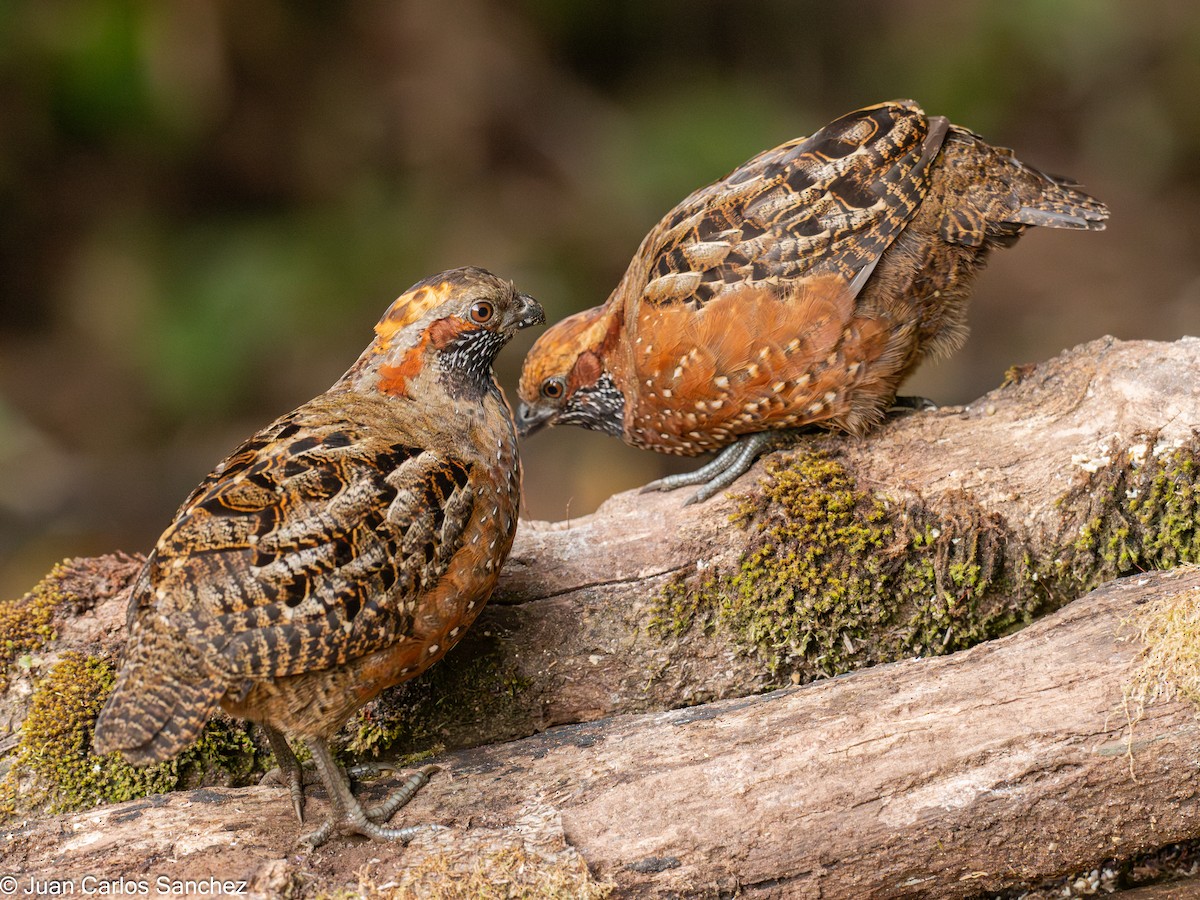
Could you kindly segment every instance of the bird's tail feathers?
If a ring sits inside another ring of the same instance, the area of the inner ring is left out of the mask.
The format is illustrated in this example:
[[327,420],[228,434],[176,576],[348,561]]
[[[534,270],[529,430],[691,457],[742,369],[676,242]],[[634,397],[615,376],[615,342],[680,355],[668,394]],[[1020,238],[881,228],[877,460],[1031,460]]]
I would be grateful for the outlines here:
[[1007,216],[1006,220],[1017,224],[1070,229],[1099,231],[1105,229],[1109,211],[1106,205],[1078,188],[1074,183],[1047,175],[1022,165],[1028,189],[1020,194],[1021,206],[1011,215]]
[[171,759],[195,741],[208,718],[216,709],[225,688],[216,678],[186,680],[174,673],[162,671],[161,661],[149,658],[149,653],[136,652],[122,667],[113,692],[97,719],[93,744],[94,753],[104,754],[117,750],[132,764],[143,765]]
[[985,235],[1002,244],[1012,243],[1027,226],[1099,231],[1106,227],[1109,211],[1105,204],[1086,193],[1072,180],[1047,174],[1023,163],[1009,150],[989,145],[971,131],[953,127],[944,149],[947,162],[976,174],[960,205],[942,226],[943,236],[951,242],[980,246]]
[[994,171],[994,184],[1007,186],[1007,195],[994,208],[996,215],[987,216],[991,221],[1021,225],[1099,231],[1106,227],[1109,211],[1105,204],[1081,190],[1078,184],[1069,179],[1046,174],[1019,161],[1008,152],[997,151],[989,167]]

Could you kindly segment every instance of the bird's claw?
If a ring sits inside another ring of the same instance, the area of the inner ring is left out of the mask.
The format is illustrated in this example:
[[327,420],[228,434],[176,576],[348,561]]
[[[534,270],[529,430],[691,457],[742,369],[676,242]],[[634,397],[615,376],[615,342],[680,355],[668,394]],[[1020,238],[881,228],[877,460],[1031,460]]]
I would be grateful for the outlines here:
[[932,411],[939,409],[938,405],[928,398],[914,395],[895,396],[888,410],[889,413],[900,413],[909,412]]

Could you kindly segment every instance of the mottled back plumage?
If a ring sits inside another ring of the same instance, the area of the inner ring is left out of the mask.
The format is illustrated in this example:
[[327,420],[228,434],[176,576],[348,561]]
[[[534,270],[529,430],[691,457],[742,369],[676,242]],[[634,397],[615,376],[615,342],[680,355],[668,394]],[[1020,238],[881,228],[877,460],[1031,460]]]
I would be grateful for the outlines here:
[[323,744],[357,708],[384,689],[423,671],[455,644],[486,602],[512,543],[518,516],[520,469],[510,411],[491,372],[492,359],[517,329],[541,321],[540,306],[483,269],[461,269],[420,282],[398,299],[376,327],[375,341],[333,388],[263,429],[235,450],[192,492],[156,545],[132,589],[129,647],[113,693],[96,726],[96,751],[120,750],[134,764],[168,759],[190,744],[216,708]]
[[648,234],[607,303],[559,322],[539,338],[524,364],[519,424],[526,433],[546,424],[577,424],[618,435],[631,445],[686,456],[724,447],[746,435],[816,423],[858,434],[882,417],[901,382],[925,356],[958,348],[966,336],[965,302],[973,277],[993,247],[1011,245],[1029,225],[1101,230],[1108,215],[1105,206],[1062,180],[1045,175],[941,117],[929,117],[912,101],[895,101],[849,113],[815,133],[760,154],[724,178],[687,197]]

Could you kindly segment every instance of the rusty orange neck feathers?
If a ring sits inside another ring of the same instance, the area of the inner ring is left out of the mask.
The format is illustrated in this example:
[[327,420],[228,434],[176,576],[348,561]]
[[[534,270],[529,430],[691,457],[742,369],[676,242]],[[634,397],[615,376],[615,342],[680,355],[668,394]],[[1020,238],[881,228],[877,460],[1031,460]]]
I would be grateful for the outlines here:
[[395,396],[406,395],[411,384],[425,368],[428,352],[439,344],[446,344],[466,323],[454,316],[435,317],[435,312],[448,297],[451,287],[448,282],[432,283],[427,281],[415,285],[395,300],[374,328],[376,337],[338,384],[346,389],[365,391],[375,390]]

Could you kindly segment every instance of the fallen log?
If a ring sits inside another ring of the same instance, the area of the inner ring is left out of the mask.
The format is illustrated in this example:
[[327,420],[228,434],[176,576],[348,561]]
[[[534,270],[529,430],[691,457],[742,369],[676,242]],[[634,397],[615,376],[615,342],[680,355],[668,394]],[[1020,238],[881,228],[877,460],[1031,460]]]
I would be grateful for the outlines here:
[[296,884],[327,891],[346,885],[403,895],[413,884],[448,886],[491,864],[493,878],[514,866],[570,888],[563,896],[601,896],[607,884],[620,896],[974,897],[1029,886],[1200,834],[1195,764],[1200,755],[1200,723],[1195,706],[1180,699],[1153,698],[1155,687],[1200,674],[1200,670],[1159,670],[1155,661],[1172,652],[1148,621],[1200,621],[1200,571],[1185,568],[1110,583],[1017,634],[945,657],[903,661],[800,687],[667,712],[621,716],[553,729],[520,741],[446,754],[435,761],[444,768],[402,814],[404,822],[437,822],[448,829],[423,834],[407,848],[342,839],[309,855],[288,852],[297,832],[284,791],[263,787],[183,792],[36,822],[6,836],[5,863],[26,878],[142,877],[187,880],[222,874],[269,894]]
[[[776,455],[737,484],[732,495],[684,509],[681,495],[619,495],[592,516],[566,523],[523,522],[496,596],[461,646],[428,676],[378,700],[343,733],[350,752],[370,756],[495,744],[559,725],[603,719],[604,742],[650,753],[680,731],[670,715],[719,722],[733,749],[762,745],[767,763],[786,756],[821,784],[839,782],[806,752],[807,719],[798,719],[784,747],[741,728],[740,708],[751,718],[787,709],[791,692],[704,706],[916,655],[947,654],[1013,630],[1117,575],[1200,558],[1199,500],[1192,486],[1200,452],[1200,341],[1122,343],[1104,338],[1034,368],[1011,372],[1005,385],[970,406],[897,417],[864,439],[816,435],[793,453]],[[72,653],[102,673],[123,641],[124,589],[139,560],[114,557],[73,562],[0,625],[27,624],[0,674],[0,775],[20,754],[27,709]],[[722,840],[702,851],[712,865],[685,871],[684,857],[626,848],[607,856],[577,843],[577,815],[555,801],[533,806],[527,798],[464,819],[467,800],[440,813],[471,833],[489,825],[489,854],[465,839],[494,876],[500,854],[534,872],[549,858],[558,878],[594,872],[630,890],[668,885],[672,873],[688,885],[776,884],[783,895],[804,882],[799,870],[764,875],[742,865],[759,851]],[[271,793],[205,789],[180,816],[175,799],[156,798],[129,815],[150,816],[185,850],[231,837],[194,828],[196,810],[215,803],[276,817]],[[37,846],[71,860],[81,845],[50,840],[44,803],[16,809],[17,844],[29,861],[39,860]],[[572,750],[586,767],[588,725],[511,745],[533,760]],[[1150,794],[1139,807],[1149,818],[1114,849],[1170,842]],[[939,740],[925,743],[905,731],[904,743],[929,754],[925,766],[938,769],[945,735],[977,727],[952,716]],[[808,811],[796,821],[821,821],[838,835],[865,825],[834,803],[828,820]],[[923,723],[948,714],[944,707],[921,711],[926,694],[915,687],[911,715]],[[261,841],[281,850],[295,834],[286,818]],[[757,799],[727,812],[729,823],[757,823]],[[663,786],[634,779],[629,797],[655,801]],[[976,704],[992,705],[993,672],[975,684]],[[236,764],[202,782],[244,779],[252,766]],[[693,828],[658,806],[663,834]],[[1012,877],[1035,879],[1045,869],[1011,861]],[[1087,865],[1053,854],[1047,866],[1061,872]],[[880,669],[874,678],[937,662],[927,660]],[[517,757],[488,765],[542,772]],[[952,859],[979,851],[944,838]],[[625,716],[682,707],[703,710],[644,717]],[[480,756],[445,757],[464,771]],[[139,788],[159,791],[177,782],[158,779]],[[876,866],[865,854],[838,866]],[[730,789],[760,798],[741,781],[729,780]],[[346,858],[367,861],[380,851],[367,848]],[[804,690],[844,690],[837,679]],[[90,769],[85,740],[75,768]],[[101,792],[82,799],[88,804],[122,795]],[[846,720],[876,713],[847,706]],[[696,792],[708,810],[715,789]],[[633,755],[620,764],[648,772]],[[863,755],[847,743],[846,761]],[[889,816],[906,802],[888,800]]]

